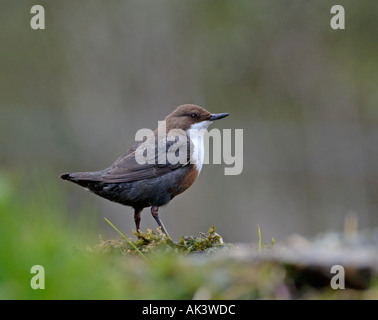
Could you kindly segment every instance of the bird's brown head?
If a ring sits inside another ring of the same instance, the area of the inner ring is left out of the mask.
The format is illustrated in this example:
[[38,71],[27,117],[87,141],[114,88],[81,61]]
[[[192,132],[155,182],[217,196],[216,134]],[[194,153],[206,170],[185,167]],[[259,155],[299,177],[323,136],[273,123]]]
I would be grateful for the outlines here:
[[215,120],[221,119],[229,115],[229,113],[225,113],[213,114],[201,107],[197,105],[189,104],[185,104],[179,106],[170,114],[165,118],[165,120],[167,127],[167,131],[174,129],[181,129],[185,131],[192,128],[201,129],[205,129]]

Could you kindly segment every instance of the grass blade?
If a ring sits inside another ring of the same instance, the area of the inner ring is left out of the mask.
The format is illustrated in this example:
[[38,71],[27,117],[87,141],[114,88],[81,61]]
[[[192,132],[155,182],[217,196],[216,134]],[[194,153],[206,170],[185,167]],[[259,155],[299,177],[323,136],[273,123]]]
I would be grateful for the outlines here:
[[147,257],[130,241],[127,237],[122,234],[123,233],[119,231],[108,219],[104,218],[121,236],[124,239],[141,255],[146,261],[148,261]]
[[258,247],[258,251],[260,251],[262,247],[261,232],[259,225],[257,225],[258,229],[259,238]]

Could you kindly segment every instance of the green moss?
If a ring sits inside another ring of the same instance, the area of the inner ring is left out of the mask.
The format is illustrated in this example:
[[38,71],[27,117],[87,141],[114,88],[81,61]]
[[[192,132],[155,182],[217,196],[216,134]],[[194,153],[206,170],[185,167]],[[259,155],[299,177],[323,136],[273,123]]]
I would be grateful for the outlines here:
[[221,236],[215,232],[215,227],[213,226],[208,230],[208,234],[200,233],[199,237],[193,236],[182,236],[179,242],[177,243],[171,240],[167,235],[162,232],[160,226],[155,233],[152,229],[147,228],[146,232],[141,232],[139,233],[133,230],[133,234],[138,238],[136,240],[128,238],[121,233],[123,239],[117,240],[105,240],[100,234],[100,244],[94,248],[100,252],[111,253],[130,254],[134,255],[143,254],[141,255],[148,254],[155,251],[187,254],[196,252],[207,253],[214,252],[215,250],[230,246],[230,244],[225,244]]

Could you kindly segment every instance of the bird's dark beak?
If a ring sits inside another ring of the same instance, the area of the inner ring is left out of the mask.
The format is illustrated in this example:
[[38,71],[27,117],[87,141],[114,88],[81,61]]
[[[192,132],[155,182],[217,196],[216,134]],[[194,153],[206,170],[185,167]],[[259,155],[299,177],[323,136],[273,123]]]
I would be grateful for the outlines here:
[[220,113],[218,114],[212,114],[211,118],[208,120],[212,121],[221,119],[228,116],[230,114],[228,113]]

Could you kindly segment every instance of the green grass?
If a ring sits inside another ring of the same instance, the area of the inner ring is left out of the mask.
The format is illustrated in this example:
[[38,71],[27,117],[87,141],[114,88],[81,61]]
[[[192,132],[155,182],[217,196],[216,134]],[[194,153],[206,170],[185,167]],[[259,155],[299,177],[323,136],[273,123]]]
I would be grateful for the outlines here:
[[138,249],[136,245],[115,227],[108,219],[104,218],[121,236],[126,242],[129,245],[142,257],[146,260],[147,260],[146,256]]
[[[262,243],[262,233],[259,225],[257,225],[258,231],[258,251],[260,251],[268,247],[267,246],[265,243]],[[275,238],[272,238],[271,241],[271,248],[273,248],[275,244]]]
[[[111,269],[117,269],[116,265],[108,264],[100,254],[88,254],[79,247],[88,245],[90,225],[82,222],[70,223],[57,188],[52,185],[42,185],[31,188],[32,192],[19,194],[17,189],[3,176],[1,177],[0,212],[1,219],[0,228],[0,299],[61,299],[112,298],[119,297],[124,291],[111,274]],[[33,290],[30,286],[30,281],[33,275],[29,272],[33,265],[42,265],[45,270],[45,290]]]

